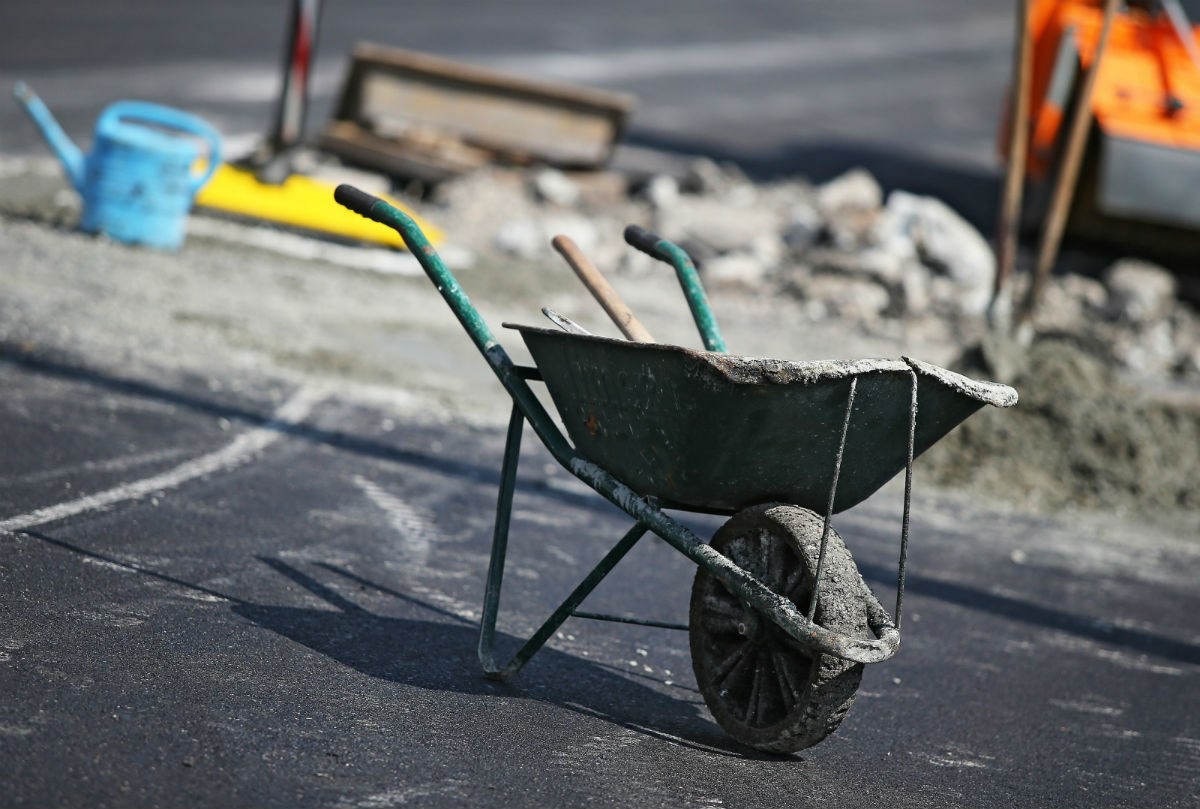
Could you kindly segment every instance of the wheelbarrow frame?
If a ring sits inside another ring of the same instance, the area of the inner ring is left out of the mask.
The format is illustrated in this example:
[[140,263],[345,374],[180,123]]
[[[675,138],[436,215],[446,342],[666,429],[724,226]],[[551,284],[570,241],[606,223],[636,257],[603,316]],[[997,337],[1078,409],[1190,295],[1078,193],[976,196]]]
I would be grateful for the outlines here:
[[[807,615],[785,596],[776,593],[664,512],[652,498],[645,497],[576,452],[528,384],[542,379],[539,369],[514,363],[413,219],[387,203],[346,184],[336,188],[335,199],[344,206],[368,218],[396,229],[513,400],[502,465],[490,562],[486,581],[478,655],[486,675],[503,680],[517,673],[570,616],[680,629],[688,628],[679,625],[579,612],[577,607],[649,530],[701,567],[750,606],[766,616],[805,649],[859,663],[876,663],[890,658],[898,648],[908,530],[916,408],[916,375],[913,371],[913,390],[895,622],[873,596],[866,597],[867,623],[876,639],[846,636],[821,627],[811,620],[819,587],[815,586]],[[508,661],[500,666],[495,659],[495,635],[521,440],[526,421],[554,458],[568,471],[637,521]],[[832,478],[820,554],[823,560],[842,454],[839,450]],[[856,385],[853,378],[849,381],[846,414],[840,439],[843,448]],[[819,561],[815,581],[820,583],[821,565]]]

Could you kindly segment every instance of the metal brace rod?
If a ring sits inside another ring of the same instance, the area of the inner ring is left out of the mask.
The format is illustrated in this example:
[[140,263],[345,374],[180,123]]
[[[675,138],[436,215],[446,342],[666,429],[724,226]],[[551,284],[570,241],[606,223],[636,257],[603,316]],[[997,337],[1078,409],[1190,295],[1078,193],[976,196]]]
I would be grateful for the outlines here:
[[852,410],[856,395],[857,377],[851,377],[838,450],[836,456],[827,506],[824,521],[817,567],[806,616],[810,622],[814,620],[820,586],[826,555],[827,544],[837,487]]
[[573,611],[571,617],[601,621],[675,630],[689,631],[688,625],[671,622],[664,622],[630,617],[580,611]]
[[512,499],[515,491],[516,475],[524,422],[524,415],[514,401],[510,417],[501,472],[491,553],[486,581],[478,650],[478,656],[484,671],[491,671],[496,669],[493,653],[495,630],[506,555],[508,532],[511,520]]
[[910,511],[912,490],[915,435],[918,406],[918,377],[915,371],[910,370],[912,378],[908,443],[905,476],[905,486],[896,601],[894,616],[894,624],[898,632],[901,625],[901,614],[905,582],[910,522]]
[[478,647],[478,657],[485,674],[496,679],[507,679],[517,673],[548,640],[565,620],[575,614],[575,610],[648,530],[645,525],[637,522],[605,556],[504,666],[497,666],[494,655],[495,633],[506,556],[508,535],[525,416],[514,401],[507,434],[497,505],[492,548],[485,589]]

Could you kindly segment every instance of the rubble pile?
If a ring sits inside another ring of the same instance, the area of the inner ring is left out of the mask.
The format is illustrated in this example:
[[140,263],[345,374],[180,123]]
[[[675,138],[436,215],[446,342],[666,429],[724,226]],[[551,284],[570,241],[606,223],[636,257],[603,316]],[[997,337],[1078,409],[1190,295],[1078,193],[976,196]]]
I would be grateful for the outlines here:
[[[550,168],[527,173],[493,168],[443,185],[436,198],[449,220],[446,227],[480,254],[496,251],[526,259],[551,259],[550,237],[565,232],[607,272],[634,274],[644,271],[649,260],[624,245],[618,238],[625,224],[640,224],[686,248],[712,295],[733,289],[751,295],[785,295],[795,299],[799,315],[815,321],[836,320],[876,334],[920,333],[966,345],[981,340],[994,282],[995,262],[991,245],[975,228],[940,200],[897,190],[887,194],[867,171],[854,170],[817,187],[797,178],[757,186],[734,169],[700,158],[682,178],[662,174],[633,184],[612,173],[568,175]],[[1037,318],[1039,334],[1070,334],[1093,355],[1123,373],[1148,379],[1200,381],[1200,317],[1194,307],[1178,299],[1175,279],[1167,270],[1137,259],[1123,259],[1096,279],[1072,273],[1054,277],[1047,284]]]
[[[940,200],[897,190],[886,194],[871,174],[858,169],[817,187],[799,178],[757,186],[735,170],[699,159],[683,177],[661,175],[623,186],[610,175],[587,175],[581,180],[550,169],[526,174],[495,169],[446,184],[439,197],[452,231],[480,252],[499,251],[527,259],[553,260],[549,239],[560,231],[572,237],[608,273],[644,273],[650,260],[622,244],[617,235],[627,223],[640,224],[684,247],[694,259],[711,295],[790,296],[800,317],[883,335],[913,335],[965,347],[959,369],[983,378],[995,375],[982,348],[996,269],[991,245],[976,229]],[[1194,394],[1200,379],[1200,317],[1192,305],[1180,299],[1174,275],[1142,260],[1122,258],[1097,277],[1068,273],[1049,280],[1036,317],[1037,336],[1010,380],[1021,392],[1021,404],[1011,412],[978,414],[927,453],[921,471],[938,483],[1004,496],[1030,506],[1056,509],[1068,505],[1145,512],[1164,510],[1200,511],[1200,411]],[[1193,393],[1173,400],[1146,394],[1174,389]],[[1023,293],[1021,272],[1013,294],[1018,301]]]

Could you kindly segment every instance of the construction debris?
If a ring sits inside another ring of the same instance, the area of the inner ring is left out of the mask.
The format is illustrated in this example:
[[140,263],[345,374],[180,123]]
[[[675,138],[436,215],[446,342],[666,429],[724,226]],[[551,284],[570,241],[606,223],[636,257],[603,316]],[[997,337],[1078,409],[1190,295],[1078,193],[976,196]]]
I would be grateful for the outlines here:
[[348,161],[401,178],[437,182],[492,163],[523,165],[539,163],[568,168],[598,168],[607,162],[634,106],[634,98],[623,94],[508,75],[429,55],[364,43],[354,49],[333,118],[318,140],[319,147]]

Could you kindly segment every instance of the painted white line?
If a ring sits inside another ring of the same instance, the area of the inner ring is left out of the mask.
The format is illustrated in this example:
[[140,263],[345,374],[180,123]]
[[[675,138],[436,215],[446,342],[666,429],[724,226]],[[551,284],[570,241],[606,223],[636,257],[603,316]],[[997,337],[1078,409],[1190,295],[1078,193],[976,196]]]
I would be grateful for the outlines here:
[[418,581],[417,574],[428,572],[427,564],[436,534],[433,515],[429,511],[412,505],[386,491],[376,483],[360,475],[355,475],[354,482],[372,502],[387,515],[392,526],[399,536],[403,557],[400,561],[405,591],[410,595],[425,598],[435,606],[475,624],[482,618],[479,609]]
[[401,499],[387,492],[377,484],[357,474],[353,481],[373,503],[387,515],[392,526],[400,538],[406,568],[423,569],[427,563],[431,548],[431,538],[434,532],[432,527],[433,517],[425,510],[413,506]]
[[488,66],[510,72],[592,83],[618,82],[641,78],[688,75],[728,75],[784,69],[807,68],[838,69],[857,64],[879,64],[885,60],[971,51],[1004,50],[1011,39],[1011,22],[1003,14],[909,28],[871,29],[862,27],[846,32],[806,33],[770,39],[741,42],[688,43],[587,53],[564,53],[498,57],[485,60]]
[[288,427],[305,418],[317,403],[324,398],[324,393],[314,388],[301,388],[273,413],[271,420],[265,425],[242,434],[224,448],[188,461],[161,474],[116,486],[107,490],[12,517],[0,521],[0,534],[17,532],[35,526],[107,507],[117,503],[172,489],[190,480],[219,471],[228,470],[248,461],[253,455],[280,438]]

